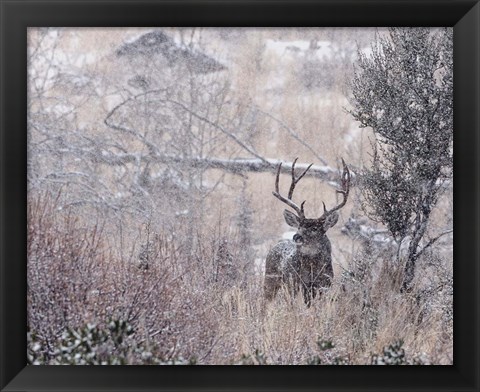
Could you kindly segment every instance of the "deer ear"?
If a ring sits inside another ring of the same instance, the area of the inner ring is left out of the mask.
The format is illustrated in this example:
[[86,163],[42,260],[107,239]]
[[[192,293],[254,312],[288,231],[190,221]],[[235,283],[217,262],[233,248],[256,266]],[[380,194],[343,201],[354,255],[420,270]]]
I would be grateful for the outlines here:
[[326,231],[332,227],[338,222],[339,216],[337,212],[334,212],[328,215],[327,216],[324,223],[324,230]]
[[284,217],[287,224],[292,227],[298,228],[299,226],[299,218],[295,214],[288,210],[284,210]]

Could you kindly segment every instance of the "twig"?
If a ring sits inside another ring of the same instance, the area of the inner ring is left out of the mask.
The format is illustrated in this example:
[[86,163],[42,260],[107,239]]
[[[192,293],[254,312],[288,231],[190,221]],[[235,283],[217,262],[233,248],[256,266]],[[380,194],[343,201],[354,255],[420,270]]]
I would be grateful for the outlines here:
[[278,123],[298,142],[303,146],[309,150],[323,165],[327,165],[328,164],[326,160],[317,154],[315,150],[310,147],[310,145],[300,138],[296,132],[281,120],[269,113],[264,111],[257,108],[255,109],[257,110],[268,117],[269,117]]
[[416,258],[420,257],[426,249],[430,247],[440,238],[445,235],[453,232],[453,229],[449,229],[441,233],[437,236],[432,239],[417,253]]

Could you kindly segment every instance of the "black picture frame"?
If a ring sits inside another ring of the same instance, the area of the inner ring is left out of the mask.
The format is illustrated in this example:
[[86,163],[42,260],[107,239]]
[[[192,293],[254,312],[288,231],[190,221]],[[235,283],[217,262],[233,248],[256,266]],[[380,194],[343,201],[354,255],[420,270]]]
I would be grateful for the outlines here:
[[[0,0],[1,24],[1,140],[1,227],[1,270],[0,388],[5,391],[74,390],[78,391],[189,390],[312,390],[479,391],[479,384],[479,220],[479,197],[480,21],[480,3],[470,0],[339,0],[317,1],[271,0],[244,1],[230,0],[166,1],[126,0],[110,1]],[[454,26],[454,215],[455,235],[454,258],[455,291],[454,300],[454,362],[453,366],[359,367],[270,366],[266,367],[241,366],[86,367],[26,366],[26,130],[26,64],[27,60],[26,41],[27,28],[40,26],[90,27],[97,26],[278,26],[360,26]]]

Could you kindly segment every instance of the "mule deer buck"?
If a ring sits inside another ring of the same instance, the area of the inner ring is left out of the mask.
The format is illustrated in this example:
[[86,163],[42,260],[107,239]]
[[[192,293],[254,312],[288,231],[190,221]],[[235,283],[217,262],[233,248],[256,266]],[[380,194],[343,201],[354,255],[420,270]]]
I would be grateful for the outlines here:
[[305,200],[299,206],[291,200],[296,185],[305,175],[312,165],[308,166],[297,178],[295,174],[295,165],[298,158],[292,163],[291,176],[291,183],[287,199],[279,193],[279,178],[282,164],[279,165],[276,176],[274,196],[294,210],[296,214],[288,210],[284,210],[284,217],[287,224],[298,229],[292,240],[282,241],[272,248],[267,256],[264,287],[265,297],[270,300],[274,298],[279,289],[285,284],[294,295],[302,289],[304,301],[309,306],[319,290],[330,286],[333,278],[333,271],[331,255],[331,244],[326,235],[327,231],[337,223],[339,217],[338,212],[346,203],[348,198],[350,185],[350,171],[342,158],[343,172],[341,178],[341,189],[336,191],[343,196],[343,200],[334,208],[327,210],[323,202],[323,213],[320,218],[312,219],[306,218],[304,210]]

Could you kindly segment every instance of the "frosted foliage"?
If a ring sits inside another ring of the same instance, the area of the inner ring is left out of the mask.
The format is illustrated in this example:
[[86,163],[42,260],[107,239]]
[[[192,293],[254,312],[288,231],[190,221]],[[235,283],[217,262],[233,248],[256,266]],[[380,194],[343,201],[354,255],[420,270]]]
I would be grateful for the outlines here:
[[409,249],[405,285],[412,281],[415,262],[423,249],[418,245],[426,232],[432,211],[437,202],[445,183],[452,176],[453,152],[453,29],[434,30],[421,28],[391,28],[387,36],[378,39],[370,56],[361,56],[352,86],[354,110],[352,114],[362,127],[371,127],[376,137],[372,168],[364,171],[362,176],[364,195],[371,216],[383,222],[400,244],[408,235],[411,239]]

